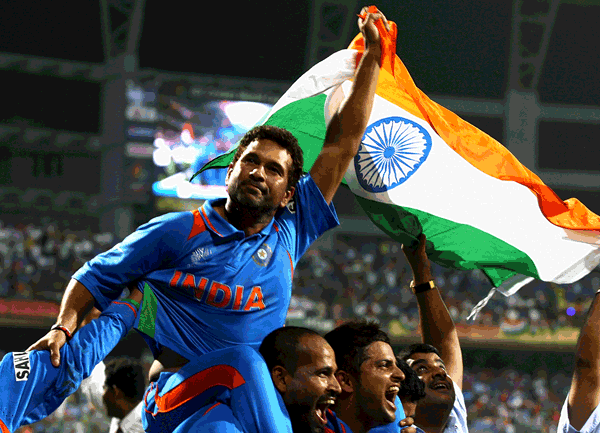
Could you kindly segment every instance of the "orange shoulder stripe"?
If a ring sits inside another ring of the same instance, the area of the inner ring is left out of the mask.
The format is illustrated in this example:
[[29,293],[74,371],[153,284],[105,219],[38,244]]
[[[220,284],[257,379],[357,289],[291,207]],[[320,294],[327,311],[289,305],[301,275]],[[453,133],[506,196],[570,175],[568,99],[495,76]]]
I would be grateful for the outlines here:
[[216,229],[210,221],[205,211],[204,206],[202,209],[202,213],[208,224],[212,230],[220,236],[223,237],[223,235],[219,232]]
[[202,217],[199,210],[197,209],[196,209],[192,211],[194,218],[193,226],[187,240],[189,240],[195,236],[205,231],[206,230],[206,226]]

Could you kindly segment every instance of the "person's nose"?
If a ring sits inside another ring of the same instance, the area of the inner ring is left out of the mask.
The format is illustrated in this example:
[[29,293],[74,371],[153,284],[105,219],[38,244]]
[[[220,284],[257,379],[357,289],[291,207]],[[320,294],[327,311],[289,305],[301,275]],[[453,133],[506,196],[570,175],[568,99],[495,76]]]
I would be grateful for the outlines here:
[[441,378],[445,379],[447,376],[446,370],[440,367],[434,367],[434,371],[433,372],[432,377],[437,378]]
[[397,366],[396,366],[392,376],[392,379],[395,379],[396,381],[401,382],[405,380],[405,375],[403,371]]
[[337,395],[341,394],[341,387],[339,383],[334,375],[333,374],[329,382],[328,391],[336,394]]
[[255,166],[250,173],[250,176],[255,180],[260,181],[264,181],[265,178],[264,167],[260,166]]

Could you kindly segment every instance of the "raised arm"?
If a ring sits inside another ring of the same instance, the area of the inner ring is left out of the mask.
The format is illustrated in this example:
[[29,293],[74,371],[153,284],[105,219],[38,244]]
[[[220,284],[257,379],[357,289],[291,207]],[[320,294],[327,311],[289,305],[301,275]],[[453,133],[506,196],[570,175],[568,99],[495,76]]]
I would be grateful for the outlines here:
[[[459,339],[454,323],[437,287],[430,289],[416,294],[418,305],[423,342],[431,345],[438,349],[445,364],[447,373],[462,390],[463,370],[463,362]],[[433,280],[430,268],[430,263],[425,249],[426,245],[426,238],[423,233],[419,239],[419,244],[414,250],[405,246],[401,247],[412,269],[415,287],[422,284],[426,284]]]
[[600,321],[600,302],[596,293],[591,305],[586,322],[581,330],[576,350],[574,373],[568,399],[568,411],[570,424],[577,430],[581,430],[587,420],[595,409],[600,403],[600,337],[599,333]]
[[328,126],[323,148],[312,168],[310,174],[323,195],[327,203],[331,202],[339,186],[350,163],[357,153],[372,110],[375,92],[380,69],[381,54],[380,35],[375,23],[378,19],[382,19],[386,28],[389,27],[385,18],[381,13],[368,13],[366,8],[362,8],[362,15],[366,15],[365,19],[359,18],[358,25],[366,43],[366,48],[357,68],[350,93],[333,116]]

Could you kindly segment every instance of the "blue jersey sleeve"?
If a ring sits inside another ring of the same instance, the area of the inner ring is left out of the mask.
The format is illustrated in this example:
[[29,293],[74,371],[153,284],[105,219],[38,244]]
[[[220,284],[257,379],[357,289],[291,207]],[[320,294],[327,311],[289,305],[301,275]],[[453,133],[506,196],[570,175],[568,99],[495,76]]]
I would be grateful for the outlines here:
[[193,224],[193,215],[189,212],[180,212],[160,216],[141,226],[134,232],[110,250],[97,256],[88,262],[74,274],[73,278],[80,282],[89,290],[96,300],[95,306],[102,311],[109,306],[111,301],[117,299],[127,285],[141,278],[148,273],[175,260],[181,252],[180,246],[186,241]]
[[323,197],[321,192],[310,175],[306,174],[299,181],[296,187],[293,200],[288,205],[278,216],[276,221],[279,225],[280,231],[283,237],[284,243],[289,249],[296,263],[314,241],[326,231],[338,225],[339,221],[333,203],[328,205]]

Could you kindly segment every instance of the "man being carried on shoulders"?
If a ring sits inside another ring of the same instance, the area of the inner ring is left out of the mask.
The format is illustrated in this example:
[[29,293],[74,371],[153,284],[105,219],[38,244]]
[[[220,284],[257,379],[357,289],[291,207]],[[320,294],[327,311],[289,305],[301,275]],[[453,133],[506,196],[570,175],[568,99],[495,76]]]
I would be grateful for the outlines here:
[[[103,310],[119,296],[125,285],[135,282],[144,293],[144,305],[135,326],[146,338],[156,358],[150,372],[151,383],[145,399],[144,417],[146,430],[167,428],[171,430],[216,398],[212,393],[206,398],[198,398],[213,382],[204,380],[204,388],[195,383],[194,363],[203,355],[232,346],[247,345],[256,349],[267,334],[284,324],[290,299],[294,267],[311,243],[339,222],[331,202],[350,163],[358,151],[372,108],[381,60],[380,35],[374,21],[386,19],[381,13],[365,13],[358,23],[367,45],[356,71],[350,93],[329,122],[322,150],[309,173],[303,177],[303,153],[292,133],[282,129],[264,125],[253,129],[244,136],[227,171],[228,198],[207,201],[202,207],[191,212],[171,213],[151,220],[109,251],[95,257],[74,274],[64,295],[57,323],[72,333],[92,306]],[[53,365],[60,364],[60,349],[65,343],[64,333],[53,330],[31,348],[50,351]],[[185,365],[186,374],[173,377]],[[242,421],[259,423],[257,413],[256,418]],[[166,396],[186,396],[183,400]]]

